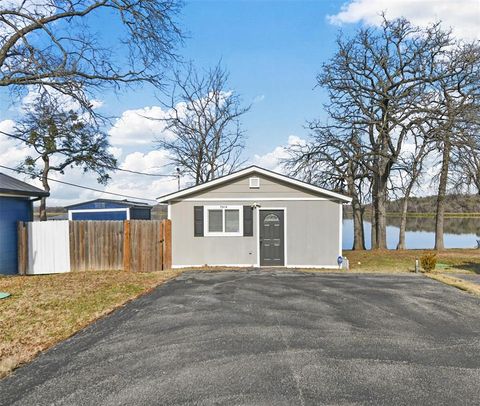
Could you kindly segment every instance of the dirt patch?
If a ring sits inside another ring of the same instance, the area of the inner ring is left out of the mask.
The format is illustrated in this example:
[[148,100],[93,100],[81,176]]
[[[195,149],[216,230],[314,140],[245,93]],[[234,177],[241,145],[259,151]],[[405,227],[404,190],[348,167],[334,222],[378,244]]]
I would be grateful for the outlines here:
[[480,297],[480,285],[457,277],[436,273],[426,273],[425,275],[430,278],[446,284],[457,288]]

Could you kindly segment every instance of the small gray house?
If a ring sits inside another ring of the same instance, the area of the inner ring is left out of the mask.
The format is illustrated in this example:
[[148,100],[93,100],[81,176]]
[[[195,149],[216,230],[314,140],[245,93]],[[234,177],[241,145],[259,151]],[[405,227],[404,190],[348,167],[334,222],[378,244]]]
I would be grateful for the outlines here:
[[159,202],[168,204],[168,216],[172,221],[172,257],[173,267],[204,266],[272,266],[336,268],[338,256],[342,254],[342,205],[352,200],[348,197],[256,166],[252,166],[209,182],[160,197]]

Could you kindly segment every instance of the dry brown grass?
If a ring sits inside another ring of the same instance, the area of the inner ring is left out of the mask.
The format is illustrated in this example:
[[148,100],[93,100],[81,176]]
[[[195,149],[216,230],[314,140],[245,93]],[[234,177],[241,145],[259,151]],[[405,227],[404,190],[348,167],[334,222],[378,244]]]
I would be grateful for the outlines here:
[[437,253],[437,270],[448,273],[450,272],[455,273],[472,273],[480,273],[480,249],[449,249],[444,251],[420,250],[398,250],[354,251],[344,251],[344,255],[349,259],[351,271],[382,272],[412,272],[415,268],[415,259],[419,259],[423,255],[433,252]]
[[0,378],[21,364],[29,361],[40,352],[67,338],[93,321],[177,275],[182,271],[172,270],[150,273],[134,273],[119,271],[80,272],[52,275],[0,277],[0,291],[10,292],[12,296],[0,301]]
[[426,273],[425,275],[430,278],[446,284],[452,286],[470,293],[480,297],[480,285],[455,277],[437,273]]

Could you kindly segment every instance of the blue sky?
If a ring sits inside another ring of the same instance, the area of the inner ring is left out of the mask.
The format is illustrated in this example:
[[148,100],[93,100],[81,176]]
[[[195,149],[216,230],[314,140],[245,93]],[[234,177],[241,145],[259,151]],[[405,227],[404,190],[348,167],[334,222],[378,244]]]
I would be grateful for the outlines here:
[[[252,103],[252,108],[242,119],[248,138],[245,158],[252,158],[254,153],[262,154],[279,144],[286,142],[288,135],[303,135],[305,121],[322,115],[322,89],[315,89],[315,77],[324,61],[334,52],[334,42],[340,27],[328,23],[325,16],[335,14],[340,8],[342,1],[197,1],[187,2],[179,19],[180,24],[187,36],[184,46],[178,50],[185,60],[192,60],[196,66],[207,68],[216,64],[220,59],[229,72],[231,88],[241,94],[245,104]],[[145,89],[116,98],[109,98],[108,103],[115,114],[119,114],[126,108],[137,109],[149,105],[158,104],[151,89]]]
[[[230,88],[241,94],[245,104],[252,104],[252,109],[242,118],[247,137],[247,145],[243,158],[270,169],[282,171],[279,160],[285,153],[290,137],[308,138],[308,132],[303,127],[307,119],[322,118],[325,95],[316,85],[315,76],[319,73],[322,63],[328,61],[335,51],[335,39],[340,29],[348,36],[361,25],[379,25],[379,12],[386,11],[388,18],[407,17],[412,23],[423,26],[435,20],[442,20],[457,36],[468,39],[479,38],[480,4],[478,0],[416,0],[264,1],[245,1],[235,0],[213,1],[196,0],[187,1],[178,18],[178,23],[187,37],[178,52],[185,61],[192,60],[198,68],[212,67],[221,59],[225,68],[230,72]],[[121,168],[132,170],[168,174],[172,173],[167,154],[163,151],[155,149],[154,140],[162,131],[162,125],[143,116],[161,117],[164,113],[153,89],[146,87],[116,94],[107,91],[96,96],[102,103],[101,111],[120,117],[109,130],[112,149]],[[68,181],[111,191],[150,199],[175,190],[177,181],[162,178],[156,179],[116,171],[111,182],[105,187],[97,185],[94,174],[84,174],[77,169],[67,171],[65,175],[53,175]],[[108,195],[57,185],[52,186],[51,204],[66,204]],[[31,150],[0,134],[0,165],[16,166]],[[0,130],[11,131],[20,111],[21,100],[13,105],[7,89],[0,89]],[[91,19],[92,26],[113,49],[115,45],[119,26],[114,24],[108,14],[104,13]]]

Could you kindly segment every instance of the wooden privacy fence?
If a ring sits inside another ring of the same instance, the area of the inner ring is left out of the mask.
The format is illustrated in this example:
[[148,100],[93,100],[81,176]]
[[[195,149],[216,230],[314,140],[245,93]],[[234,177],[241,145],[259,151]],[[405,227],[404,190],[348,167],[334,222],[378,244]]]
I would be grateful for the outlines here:
[[[19,273],[26,274],[56,273],[60,272],[98,270],[122,270],[140,272],[146,272],[162,270],[171,268],[171,220],[154,221],[150,220],[128,220],[125,221],[56,221],[25,223],[20,222],[18,228],[19,240]],[[67,266],[57,266],[60,258],[64,262],[67,257]],[[60,227],[60,223],[66,223],[64,228]],[[62,244],[55,243],[56,241],[67,242]]]

